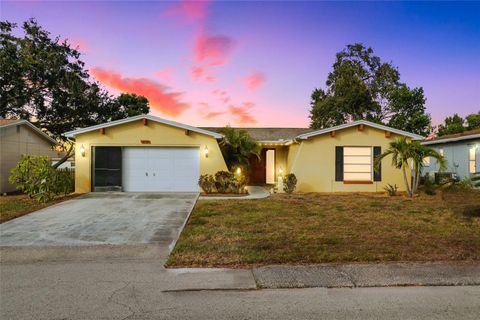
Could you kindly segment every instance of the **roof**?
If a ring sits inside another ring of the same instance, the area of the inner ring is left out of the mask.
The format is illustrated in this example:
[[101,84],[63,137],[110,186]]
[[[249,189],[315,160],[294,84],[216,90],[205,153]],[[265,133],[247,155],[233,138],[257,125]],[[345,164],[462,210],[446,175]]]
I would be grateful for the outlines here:
[[40,136],[49,141],[52,145],[56,145],[57,141],[44,132],[40,129],[28,121],[27,120],[17,119],[2,119],[4,118],[0,119],[0,128],[4,128],[12,126],[25,125]]
[[297,136],[296,139],[307,139],[311,137],[327,133],[352,127],[360,125],[364,125],[398,134],[399,135],[406,136],[416,140],[422,140],[424,137],[416,134],[401,130],[375,123],[365,120],[360,120],[328,128],[318,130],[303,134]]
[[100,129],[114,126],[131,122],[144,119],[172,126],[199,133],[211,136],[217,139],[222,139],[223,135],[218,133],[191,126],[168,120],[147,114],[148,115],[142,115],[130,117],[97,125],[79,129],[71,131],[64,133],[64,136],[73,138],[77,135],[96,130]]
[[[312,129],[306,128],[235,128],[233,129],[243,130],[247,131],[250,136],[256,141],[261,142],[270,142],[289,141],[293,139],[298,135],[312,131]],[[225,127],[205,127],[201,129],[218,132]]]
[[465,131],[461,133],[446,135],[423,141],[422,144],[428,145],[433,144],[437,144],[451,142],[466,140],[476,139],[480,139],[480,129],[475,129],[473,130]]

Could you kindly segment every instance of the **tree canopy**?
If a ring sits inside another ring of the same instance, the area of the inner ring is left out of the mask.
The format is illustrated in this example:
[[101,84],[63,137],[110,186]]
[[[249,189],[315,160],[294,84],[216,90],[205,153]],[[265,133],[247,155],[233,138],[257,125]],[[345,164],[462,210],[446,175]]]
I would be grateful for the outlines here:
[[480,129],[480,112],[468,115],[467,115],[465,119],[460,116],[456,113],[452,116],[446,117],[443,123],[438,126],[438,135],[440,136],[452,134],[461,133],[468,130]]
[[89,126],[134,115],[149,113],[148,101],[145,97],[129,94],[122,94],[118,97],[112,96],[91,79],[83,61],[80,59],[81,53],[70,45],[67,40],[61,40],[59,36],[52,38],[49,32],[40,27],[35,19],[30,19],[22,24],[23,36],[16,36],[16,24],[8,22],[0,22],[0,68],[2,72],[0,79],[0,117],[26,119],[44,130],[56,139],[62,141],[62,133],[81,127]]
[[363,119],[424,135],[429,134],[431,120],[424,107],[425,101],[424,93],[422,88],[410,88],[404,83],[400,82],[400,74],[397,68],[390,63],[382,62],[379,56],[375,56],[372,48],[367,48],[362,44],[347,45],[345,49],[338,53],[332,70],[328,75],[325,85],[326,89],[314,88],[311,97],[310,125],[313,130],[342,124],[351,121]]

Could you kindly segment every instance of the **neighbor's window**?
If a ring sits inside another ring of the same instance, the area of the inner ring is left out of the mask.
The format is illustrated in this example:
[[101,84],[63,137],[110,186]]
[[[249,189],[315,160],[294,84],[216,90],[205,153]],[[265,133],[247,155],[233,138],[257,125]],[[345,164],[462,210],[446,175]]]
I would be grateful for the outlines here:
[[372,181],[372,166],[373,162],[372,155],[372,147],[344,147],[344,181]]
[[430,157],[425,157],[423,160],[423,164],[425,167],[429,167],[430,165]]
[[475,173],[476,171],[476,146],[471,146],[469,150],[469,172],[471,173]]

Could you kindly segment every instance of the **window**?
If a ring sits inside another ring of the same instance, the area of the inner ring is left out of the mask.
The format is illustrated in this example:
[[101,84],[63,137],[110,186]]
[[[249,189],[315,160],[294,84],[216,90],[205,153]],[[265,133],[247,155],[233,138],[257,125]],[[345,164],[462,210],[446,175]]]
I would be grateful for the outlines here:
[[430,157],[425,157],[423,160],[423,164],[425,167],[429,167],[430,165]]
[[469,173],[475,173],[476,171],[476,146],[474,145],[469,148]]
[[344,181],[372,181],[372,147],[344,147]]

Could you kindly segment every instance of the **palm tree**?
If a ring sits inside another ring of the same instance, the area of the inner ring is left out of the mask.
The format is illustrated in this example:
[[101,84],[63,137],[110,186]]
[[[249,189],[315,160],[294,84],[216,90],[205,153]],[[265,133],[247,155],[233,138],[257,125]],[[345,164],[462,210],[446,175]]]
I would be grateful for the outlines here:
[[410,148],[409,143],[406,137],[402,137],[395,141],[391,142],[389,148],[376,158],[374,165],[376,170],[378,170],[380,166],[381,160],[390,155],[392,156],[392,166],[398,169],[402,169],[407,194],[411,197],[413,194],[411,190],[408,182],[407,171],[410,170],[409,162],[408,161],[410,157]]
[[[424,163],[424,158],[429,157],[436,159],[440,166],[440,170],[444,170],[446,167],[446,161],[443,156],[431,148],[424,146],[418,141],[414,141],[410,142],[405,136],[390,143],[390,147],[375,159],[375,168],[377,171],[383,158],[392,155],[392,166],[403,171],[404,182],[408,196],[412,197],[415,192],[417,191],[421,173]],[[411,171],[413,174],[411,185],[409,182],[407,172]]]
[[236,167],[250,168],[250,157],[255,156],[260,157],[261,148],[256,141],[252,139],[246,130],[232,128],[228,126],[219,131],[224,135],[224,139],[220,145],[222,153],[227,165],[228,169],[232,170]]
[[412,141],[410,144],[412,161],[413,163],[413,170],[412,193],[415,193],[417,191],[421,173],[424,166],[424,159],[429,157],[434,159],[438,161],[439,166],[439,170],[442,171],[446,169],[447,163],[444,157],[439,153],[433,149],[423,145],[418,141]]

